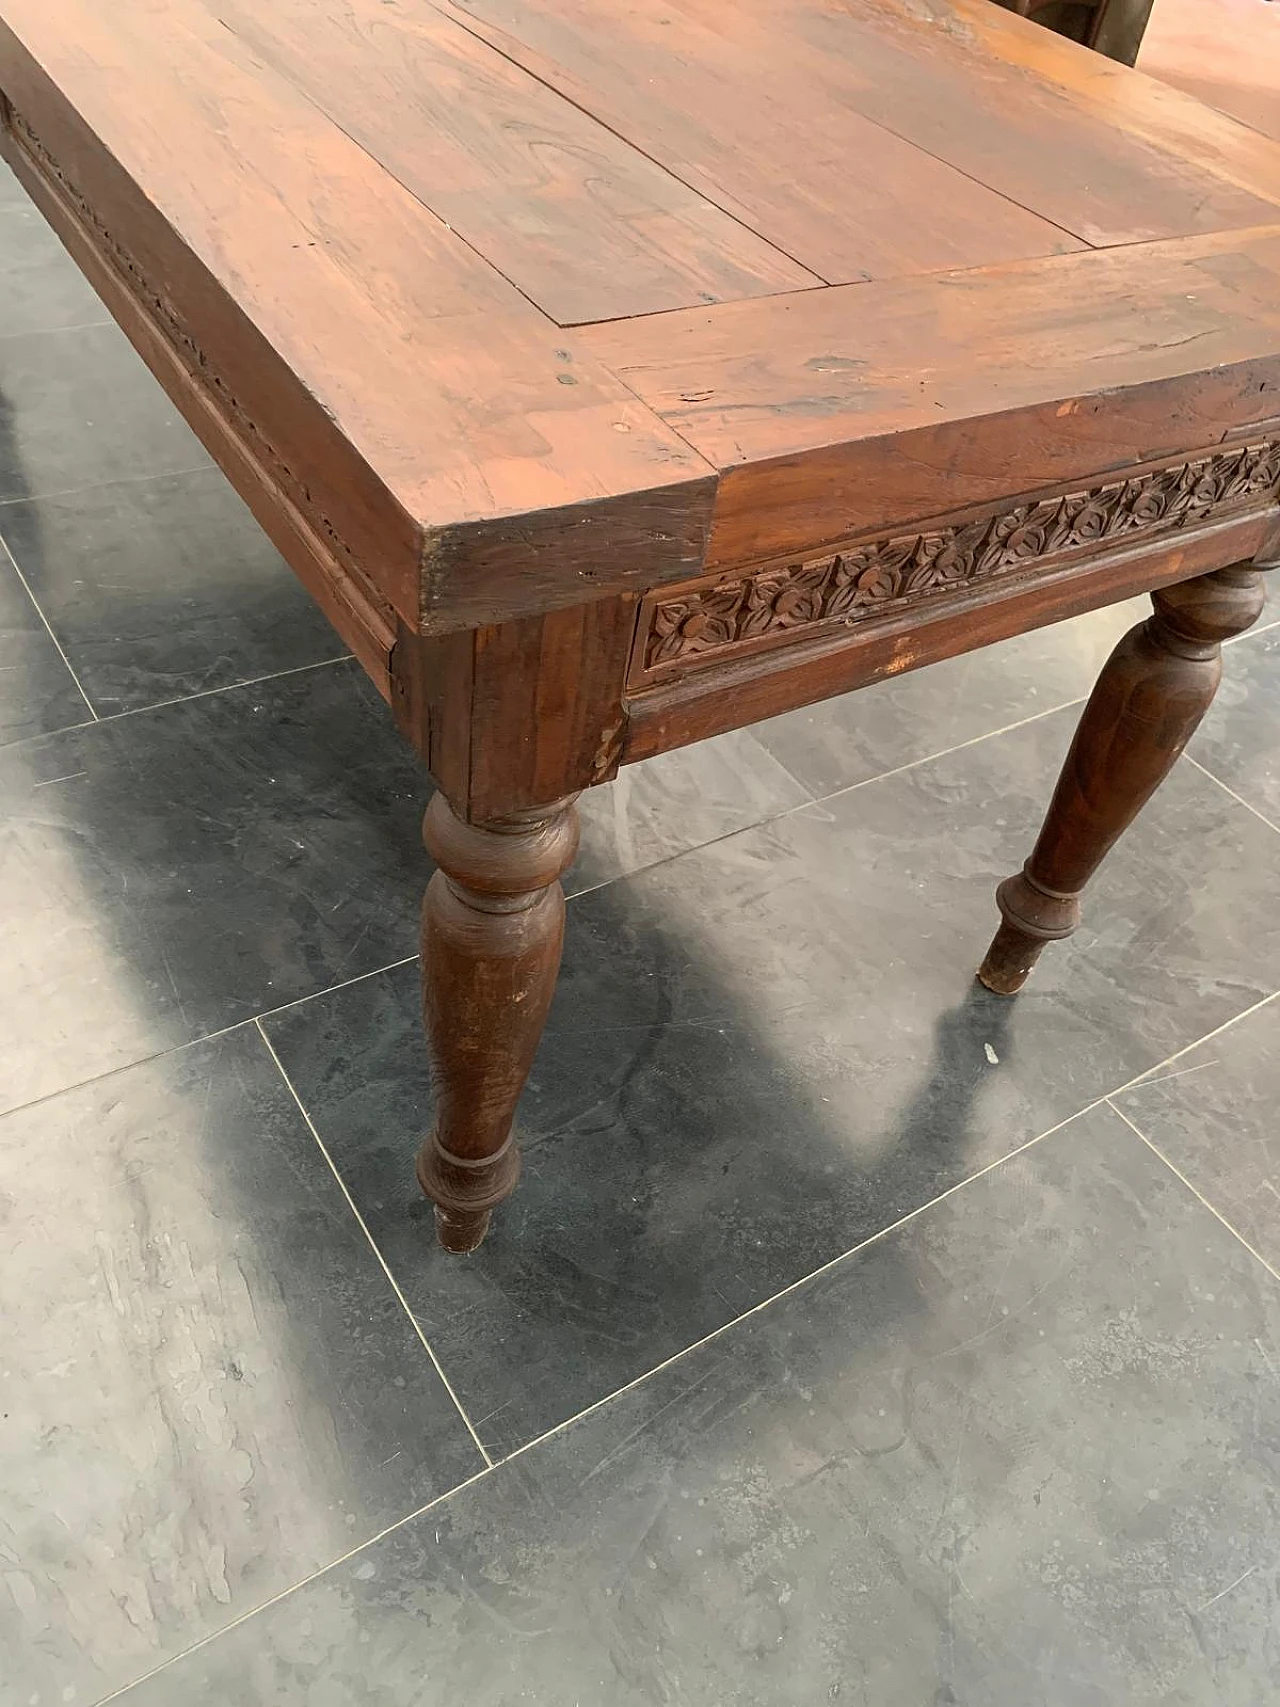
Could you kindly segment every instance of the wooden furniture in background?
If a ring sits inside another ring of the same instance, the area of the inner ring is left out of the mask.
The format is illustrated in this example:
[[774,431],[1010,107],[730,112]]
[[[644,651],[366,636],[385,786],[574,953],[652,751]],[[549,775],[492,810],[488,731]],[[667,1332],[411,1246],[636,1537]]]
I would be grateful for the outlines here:
[[998,4],[1023,17],[1030,18],[1064,36],[1128,65],[1135,64],[1155,0],[994,0]]
[[995,988],[1015,988],[1041,943],[1074,924],[1079,889],[1180,749],[1214,689],[1219,643],[1257,610],[1256,570],[1280,555],[1280,146],[981,0],[272,0],[0,0],[0,140],[15,169],[147,361],[380,688],[438,784],[425,829],[437,865],[423,915],[425,1013],[437,1084],[436,1122],[417,1164],[449,1249],[473,1249],[518,1171],[511,1121],[555,985],[577,795],[631,761],[1146,590],[1157,611],[1103,671],[1027,873],[1001,888],[1004,921],[983,974]]

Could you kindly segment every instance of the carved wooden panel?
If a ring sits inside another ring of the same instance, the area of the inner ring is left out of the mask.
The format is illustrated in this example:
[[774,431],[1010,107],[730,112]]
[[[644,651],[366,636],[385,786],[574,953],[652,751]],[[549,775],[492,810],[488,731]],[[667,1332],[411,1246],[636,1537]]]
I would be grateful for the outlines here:
[[1280,482],[1280,438],[1217,451],[1083,489],[1033,499],[971,519],[887,537],[850,542],[807,560],[765,564],[744,573],[662,589],[644,601],[632,682],[636,683],[806,636],[820,628],[865,623],[999,576],[1050,570],[1077,554],[1096,554],[1275,503]]

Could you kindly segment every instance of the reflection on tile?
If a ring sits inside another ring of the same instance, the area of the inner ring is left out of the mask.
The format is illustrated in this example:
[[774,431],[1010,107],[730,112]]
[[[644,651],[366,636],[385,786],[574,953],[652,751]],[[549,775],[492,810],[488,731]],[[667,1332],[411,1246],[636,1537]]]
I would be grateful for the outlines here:
[[91,718],[91,712],[0,544],[0,746],[38,734],[82,723]]
[[417,1707],[427,1678],[448,1678],[450,1696],[483,1707],[576,1702],[628,1707],[854,1703],[967,1707],[1255,1706],[1273,1695],[1277,1673],[1275,1489],[1280,1466],[1280,1303],[1275,1282],[1113,1115],[1100,1109],[728,1333],[202,1648],[124,1698],[128,1707],[346,1707],[353,1701]]
[[0,530],[99,714],[134,709],[338,656],[347,650],[217,469],[116,484],[0,508]]
[[1146,1081],[1114,1098],[1116,1104],[1210,1203],[1276,1268],[1280,1271],[1280,1139],[1275,1114],[1280,1104],[1280,1003],[1272,1002],[1226,1028]]
[[5,208],[0,189],[0,337],[107,321],[106,309],[37,210],[32,205]]
[[776,717],[755,727],[756,738],[816,795],[826,794],[958,745],[1087,695],[1117,638],[1150,613],[1149,600],[1135,599],[862,689],[857,692]]
[[339,663],[10,747],[0,754],[0,958],[5,971],[0,1001],[0,1107],[10,1107],[414,953],[420,892],[428,870],[418,834],[425,782],[416,758],[395,732],[383,702],[355,664]]
[[112,480],[164,473],[208,465],[207,454],[116,326],[108,324],[50,333],[36,333],[0,339],[0,502],[76,489]]
[[1,1446],[0,1701],[93,1702],[406,1515],[481,1467],[475,1446],[254,1028],[122,1072],[0,1119],[0,1202],[4,1202],[6,1295]]
[[1217,696],[1189,750],[1192,756],[1280,828],[1280,626],[1242,637],[1225,652],[1222,681]]
[[1191,766],[1180,767],[1110,859],[1076,938],[1046,954],[1034,982],[1016,1003],[988,995],[972,979],[996,919],[992,890],[1029,847],[1076,717],[1067,711],[779,819],[574,900],[558,997],[521,1111],[526,1173],[478,1257],[463,1263],[437,1254],[409,1162],[429,1112],[413,967],[320,998],[267,1021],[289,1073],[483,1437],[503,1453],[569,1416],[1236,1014],[1273,988],[1280,959],[1280,872],[1271,831]]
[[623,768],[614,782],[588,791],[580,799],[582,839],[579,855],[566,880],[566,893],[576,894],[757,823],[809,800],[809,794],[761,745],[750,730],[740,730]]

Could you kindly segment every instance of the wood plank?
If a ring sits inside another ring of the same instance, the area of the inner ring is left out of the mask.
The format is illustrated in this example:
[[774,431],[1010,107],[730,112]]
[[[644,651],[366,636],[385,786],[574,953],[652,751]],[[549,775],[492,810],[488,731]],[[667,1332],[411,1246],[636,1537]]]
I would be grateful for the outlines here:
[[[677,15],[699,23],[716,18],[745,54],[762,57],[780,39],[818,99],[875,122],[1096,246],[1143,241],[1267,223],[1280,199],[1280,148],[1272,147],[1270,169],[1233,121],[1206,113],[1192,132],[1175,121],[1182,97],[1164,104],[1169,120],[1161,123],[1143,78],[985,0],[858,0],[735,0],[731,23],[723,0],[673,0]],[[1241,172],[1218,170],[1242,148],[1255,168],[1248,189],[1238,181]],[[1100,77],[1090,60],[1106,65],[1109,74]]]
[[566,325],[798,289],[822,282],[586,114],[422,0],[275,0],[266,8],[247,0],[205,0],[210,9],[556,322]]
[[[689,537],[700,539],[715,482],[699,458],[305,98],[252,56],[218,20],[186,0],[135,0],[105,16],[92,0],[5,0],[0,30],[0,78],[17,144],[57,180],[117,272],[152,307],[186,366],[349,574],[368,581],[410,624],[442,630],[474,620],[453,601],[482,594],[489,613],[577,602],[605,544],[612,576],[646,578],[656,564],[687,573]],[[485,525],[551,509],[569,538],[557,567],[564,585],[525,594],[520,577],[487,573]]]
[[994,580],[981,597],[960,611],[953,607],[906,613],[877,629],[759,655],[631,697],[628,703],[622,763],[641,759],[999,641],[1232,563],[1250,560],[1278,543],[1274,510],[1174,538],[1154,550],[1128,551],[1023,587]]
[[1163,457],[1197,449],[1280,415],[1280,230],[1279,226],[881,284],[870,284],[594,328],[584,338],[646,402],[723,472],[707,567],[736,564]]
[[[1280,201],[1280,143],[1274,125],[1264,134],[1260,125],[1253,128],[1139,68],[1138,76],[1100,54],[1076,49],[1046,52],[1039,33],[1021,27],[1001,29],[990,16],[987,0],[951,0],[968,31],[967,51],[974,55],[997,54],[1007,65],[1064,89],[1076,106],[1136,137],[1193,160],[1216,177],[1271,202]],[[1249,52],[1257,38],[1246,45],[1238,36],[1223,45],[1223,51]],[[1280,117],[1274,97],[1274,72],[1269,64],[1261,74],[1273,90],[1271,109],[1277,123]],[[1270,18],[1260,15],[1259,22],[1265,33]],[[1160,12],[1153,29],[1161,29]]]
[[828,281],[841,282],[1072,250],[1082,242],[831,99],[794,56],[786,26],[761,51],[738,37],[733,6],[698,17],[652,0],[619,7],[614,0],[463,0],[446,10],[520,65],[581,106],[710,199]]

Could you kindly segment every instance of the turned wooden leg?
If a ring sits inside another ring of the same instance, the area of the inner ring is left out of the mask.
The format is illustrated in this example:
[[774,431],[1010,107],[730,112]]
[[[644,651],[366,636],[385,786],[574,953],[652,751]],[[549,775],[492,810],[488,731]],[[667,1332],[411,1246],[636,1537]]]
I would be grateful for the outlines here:
[[1213,698],[1221,675],[1221,641],[1246,630],[1262,610],[1264,596],[1259,572],[1246,565],[1216,571],[1154,592],[1154,614],[1123,637],[1106,663],[1084,711],[1035,848],[1022,871],[1000,884],[996,899],[1003,919],[977,977],[990,991],[1011,995],[1021,988],[1046,942],[1069,936],[1080,920],[1080,894],[1100,862],[1154,791],[1189,740]]
[[438,793],[424,815],[424,840],[438,867],[426,890],[421,928],[424,1015],[436,1100],[436,1121],[418,1156],[416,1177],[435,1206],[438,1237],[446,1251],[473,1251],[485,1236],[492,1208],[514,1190],[520,1166],[512,1128],[514,1112],[546,1020],[561,957],[565,902],[559,878],[574,859],[578,843],[577,811],[572,799],[496,823],[468,825]]

